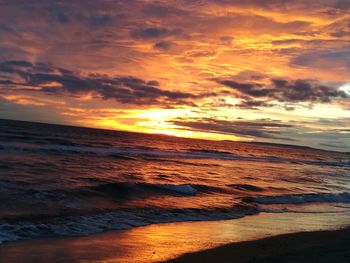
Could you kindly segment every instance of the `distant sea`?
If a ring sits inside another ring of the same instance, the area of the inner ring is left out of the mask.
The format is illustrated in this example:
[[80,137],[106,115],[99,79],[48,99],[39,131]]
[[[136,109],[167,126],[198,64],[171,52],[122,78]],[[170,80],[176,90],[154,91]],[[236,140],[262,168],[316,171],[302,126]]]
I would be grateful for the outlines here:
[[144,134],[5,120],[0,121],[0,242],[48,237],[89,235],[110,230],[122,230],[152,224],[168,222],[197,221],[235,219],[262,212],[275,213],[317,213],[350,211],[350,154],[333,152],[302,147],[255,143],[246,143],[226,141],[213,141]]

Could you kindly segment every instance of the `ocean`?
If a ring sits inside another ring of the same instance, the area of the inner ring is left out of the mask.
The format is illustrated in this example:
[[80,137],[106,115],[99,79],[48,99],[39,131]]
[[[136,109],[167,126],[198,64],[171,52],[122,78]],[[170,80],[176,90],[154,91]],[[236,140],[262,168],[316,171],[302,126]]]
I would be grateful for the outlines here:
[[85,236],[111,230],[123,230],[143,226],[168,222],[203,221],[236,219],[260,213],[342,213],[350,210],[350,154],[320,150],[305,147],[260,143],[188,139],[163,135],[155,135],[5,120],[0,121],[0,242],[51,237]]

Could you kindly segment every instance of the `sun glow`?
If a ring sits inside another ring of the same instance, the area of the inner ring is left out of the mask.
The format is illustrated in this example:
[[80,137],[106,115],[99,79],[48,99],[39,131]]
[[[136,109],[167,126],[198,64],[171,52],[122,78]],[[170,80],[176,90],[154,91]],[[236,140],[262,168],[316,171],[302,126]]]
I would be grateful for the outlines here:
[[[102,0],[103,4],[81,6],[82,19],[92,18],[85,22],[75,19],[64,21],[53,19],[50,12],[40,11],[40,3],[34,11],[35,18],[15,4],[6,12],[10,4],[0,10],[0,24],[9,25],[13,30],[5,29],[0,36],[0,40],[8,46],[3,51],[3,58],[0,62],[0,118],[11,118],[69,124],[118,130],[165,134],[176,136],[217,139],[262,140],[271,142],[285,138],[285,143],[303,143],[309,139],[299,140],[303,133],[314,129],[323,131],[320,147],[331,144],[325,141],[343,140],[342,131],[348,124],[350,102],[349,65],[349,14],[341,1],[292,1],[287,4],[280,1],[185,1],[145,1],[128,3]],[[72,17],[78,17],[73,0],[60,3],[62,10],[71,10]],[[276,79],[289,84],[283,87],[273,84]],[[25,24],[10,17],[20,17],[30,22]],[[327,126],[321,120],[325,118],[329,119]],[[304,81],[304,85],[295,85],[299,80]],[[240,122],[249,126],[242,127]]]

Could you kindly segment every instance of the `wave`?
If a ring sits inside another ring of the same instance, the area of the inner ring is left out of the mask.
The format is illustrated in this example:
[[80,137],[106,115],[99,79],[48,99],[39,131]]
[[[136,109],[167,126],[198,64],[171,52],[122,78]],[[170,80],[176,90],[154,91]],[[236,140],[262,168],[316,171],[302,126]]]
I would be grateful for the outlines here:
[[164,150],[147,147],[136,147],[132,148],[126,147],[108,147],[108,148],[77,145],[64,145],[58,144],[42,145],[22,143],[20,144],[12,143],[0,144],[0,152],[31,153],[71,154],[77,154],[92,155],[105,156],[119,159],[132,160],[153,160],[146,158],[165,159],[183,159],[187,160],[192,159],[216,159],[223,160],[265,162],[280,162],[295,163],[296,161],[299,163],[311,165],[338,166],[349,166],[350,162],[342,160],[331,162],[296,160],[271,156],[267,157],[259,157],[238,155],[227,152],[212,150],[198,150],[190,149],[186,151]]
[[78,153],[87,154],[106,155],[119,157],[121,155],[125,155],[136,156],[168,158],[181,158],[185,159],[190,158],[194,159],[221,158],[227,158],[231,159],[244,158],[244,156],[240,156],[232,154],[226,153],[203,151],[183,151],[165,150],[161,150],[156,148],[144,147],[137,147],[133,148],[123,147],[112,147],[108,148],[83,146],[54,144],[50,145],[40,145],[23,143],[21,144],[0,144],[0,151],[15,152],[35,152],[39,153],[43,152],[60,153]]
[[96,186],[90,187],[89,190],[97,191],[102,193],[111,194],[121,195],[125,195],[129,197],[134,194],[139,194],[145,192],[152,192],[155,194],[183,195],[186,196],[192,195],[196,195],[197,191],[195,187],[189,184],[156,184],[136,182],[131,183],[127,182],[118,182],[114,183],[109,183],[103,184]]
[[[320,193],[318,194],[307,194],[275,196],[269,196],[249,198],[243,198],[241,203],[230,208],[219,207],[207,209],[184,208],[172,209],[150,208],[142,208],[136,209],[132,208],[101,212],[93,214],[66,214],[44,217],[46,216],[22,218],[18,220],[4,220],[0,221],[0,243],[23,239],[29,239],[51,237],[83,236],[111,230],[125,230],[137,227],[160,223],[219,220],[230,219],[236,219],[262,212],[272,212],[277,213],[292,212],[285,208],[274,210],[270,210],[266,208],[260,208],[258,204],[302,204],[312,202],[325,202],[350,203],[350,193],[340,193],[336,194],[326,193]],[[141,187],[156,187],[162,190],[179,193],[184,195],[196,193],[195,186],[187,185],[179,185],[155,184],[151,186],[145,185]]]
[[224,151],[215,150],[203,149],[187,149],[188,152],[200,153],[217,154],[230,155],[234,154],[232,152]]
[[111,230],[124,230],[147,225],[159,223],[181,222],[188,221],[207,221],[212,220],[235,219],[249,215],[258,213],[258,210],[253,206],[241,205],[232,209],[216,208],[218,209],[158,209],[154,208],[150,209],[130,209],[96,214],[61,217],[48,220],[26,221],[18,222],[14,223],[10,222],[0,222],[0,244],[7,241],[12,241],[22,239],[28,239],[50,237],[77,236],[83,236]]
[[57,145],[16,144],[0,144],[0,151],[13,152],[53,153],[69,153],[90,154],[115,157],[117,158],[138,157],[150,157],[163,158],[186,159],[222,159],[237,160],[242,159],[259,160],[262,158],[258,158],[242,156],[232,154],[213,151],[184,151],[162,150],[154,148],[144,147],[126,148],[128,147],[113,147],[107,148],[95,147],[79,146]]
[[198,194],[231,194],[233,193],[232,189],[198,184],[156,184],[141,182],[117,182],[105,183],[97,181],[98,185],[83,187],[67,190],[58,189],[56,190],[28,190],[23,193],[26,198],[31,198],[42,201],[49,200],[53,201],[58,200],[71,200],[74,198],[83,198],[91,196],[102,196],[108,198],[120,200],[127,199],[127,200],[141,198],[147,199],[156,196],[163,196],[185,197],[194,196]]
[[254,197],[250,197],[244,198],[244,201],[249,202],[253,202],[259,204],[295,204],[295,205],[315,202],[320,203],[350,203],[350,193],[346,192],[341,193],[324,193],[312,194],[296,194],[288,195],[274,196]]
[[239,190],[249,191],[256,192],[261,192],[265,190],[263,188],[248,184],[231,184],[227,186],[229,186],[229,187]]

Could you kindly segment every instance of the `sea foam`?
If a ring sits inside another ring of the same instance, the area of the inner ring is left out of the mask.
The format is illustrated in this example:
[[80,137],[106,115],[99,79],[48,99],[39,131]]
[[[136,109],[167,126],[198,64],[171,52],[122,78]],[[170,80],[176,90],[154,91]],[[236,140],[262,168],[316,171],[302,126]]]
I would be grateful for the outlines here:
[[341,193],[327,193],[295,194],[289,195],[273,196],[255,197],[245,198],[246,201],[254,202],[260,204],[302,204],[316,202],[323,203],[350,203],[350,193],[346,192]]

